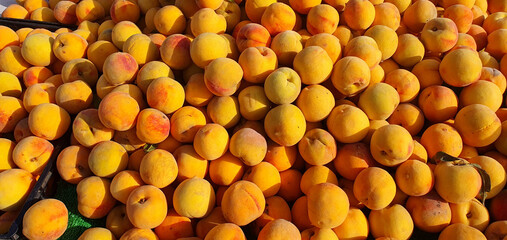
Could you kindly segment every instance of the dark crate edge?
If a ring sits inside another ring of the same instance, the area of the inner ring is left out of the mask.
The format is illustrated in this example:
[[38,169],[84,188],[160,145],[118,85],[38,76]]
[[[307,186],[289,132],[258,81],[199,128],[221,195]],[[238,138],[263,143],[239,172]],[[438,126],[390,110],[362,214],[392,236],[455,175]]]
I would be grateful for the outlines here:
[[56,175],[56,160],[59,154],[67,144],[68,134],[67,134],[62,137],[53,143],[54,147],[52,154],[48,162],[38,180],[34,186],[22,207],[19,214],[14,221],[11,226],[7,234],[0,235],[0,240],[10,240],[27,239],[21,234],[23,218],[26,212],[32,205],[41,200],[45,198],[45,191],[51,178]]
[[60,28],[68,28],[72,30],[78,29],[76,25],[67,25],[59,23],[55,23],[38,21],[23,19],[8,18],[0,17],[0,25],[9,27],[10,28],[14,30],[17,30],[21,28],[29,27],[34,29],[39,28],[43,28],[48,30],[55,31]]

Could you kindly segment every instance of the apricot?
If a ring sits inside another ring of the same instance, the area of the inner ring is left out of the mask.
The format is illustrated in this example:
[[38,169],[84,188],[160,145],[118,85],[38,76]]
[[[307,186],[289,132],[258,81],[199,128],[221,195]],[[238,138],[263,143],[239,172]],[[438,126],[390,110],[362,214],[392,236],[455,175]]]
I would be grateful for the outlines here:
[[234,94],[237,90],[241,81],[243,74],[241,67],[237,62],[228,58],[217,58],[209,63],[205,70],[204,75],[204,81],[209,91],[218,96],[229,96]]
[[494,240],[498,239],[502,239],[506,234],[505,229],[507,222],[507,221],[497,221],[490,224],[485,231],[484,235],[485,233],[486,238],[490,239],[494,239]]
[[373,157],[376,161],[385,166],[395,166],[400,164],[407,160],[412,154],[414,146],[413,140],[409,132],[404,128],[400,126],[396,125],[388,125],[379,128],[373,133],[370,145],[370,149]]
[[140,16],[140,9],[136,2],[134,1],[122,0],[114,0],[110,8],[110,15],[112,20],[116,23],[118,23],[122,21],[129,21],[134,23],[137,22]]
[[12,158],[12,154],[16,144],[12,141],[8,139],[4,138],[0,138],[0,172],[10,169],[15,168],[16,166]]
[[7,6],[2,13],[2,17],[7,18],[26,19],[28,19],[30,15],[29,14],[27,10],[22,6],[17,4],[12,4],[8,6]]
[[174,152],[174,156],[176,160],[178,168],[178,173],[177,180],[181,181],[195,177],[201,178],[205,177],[208,170],[208,162],[197,154],[194,149],[192,145],[184,145],[177,148]]
[[426,88],[420,93],[419,100],[419,106],[423,112],[426,119],[432,122],[442,122],[452,118],[456,115],[458,103],[458,99],[455,93],[450,89],[444,86],[433,85]]
[[243,128],[235,133],[231,138],[230,143],[230,152],[235,156],[242,160],[247,166],[252,166],[256,165],[261,162],[264,158],[266,154],[267,148],[267,143],[265,138],[260,134],[254,130],[250,128]]
[[322,129],[313,129],[307,132],[303,138],[298,144],[299,151],[304,160],[308,163],[312,165],[324,165],[330,162],[335,158],[336,154],[336,143],[332,135],[328,132]]
[[120,238],[124,233],[133,228],[134,228],[127,216],[126,209],[125,205],[118,205],[109,212],[106,219],[106,228],[110,230],[115,236],[115,237]]
[[23,107],[22,101],[14,97],[6,96],[0,96],[0,117],[0,129],[0,133],[5,133],[13,131],[16,125],[19,121],[27,116],[27,113]]
[[281,197],[277,196],[273,196],[266,199],[266,206],[265,211],[256,221],[256,227],[263,228],[267,224],[272,221],[276,219],[284,219],[288,221],[292,221],[291,212],[289,206],[285,200]]
[[227,28],[227,23],[225,17],[221,15],[216,13],[213,9],[207,8],[203,8],[194,13],[192,20],[190,24],[190,28],[194,36],[198,36],[202,33],[208,32],[213,33],[220,34],[225,32]]
[[324,49],[318,46],[307,46],[295,56],[294,61],[294,70],[298,73],[301,78],[302,83],[309,85],[312,84],[318,84],[323,82],[331,76],[331,72],[333,69],[333,62],[332,60]]
[[337,61],[334,66],[331,78],[334,87],[342,94],[346,96],[351,96],[355,95],[360,92],[368,86],[370,82],[371,77],[371,73],[368,64],[362,59],[358,57],[354,56],[347,56]]
[[135,171],[127,170],[122,171],[115,175],[111,182],[110,191],[113,197],[120,202],[125,204],[131,192],[138,187],[144,185],[144,183],[139,173]]
[[69,146],[61,151],[56,161],[57,169],[61,177],[66,181],[72,184],[77,184],[83,179],[92,175],[93,174],[90,169],[88,165],[88,159],[90,151],[86,148],[82,146]]
[[135,58],[128,53],[117,52],[110,55],[105,59],[103,68],[106,81],[112,85],[119,85],[125,83],[132,82],[138,70],[138,65]]
[[460,48],[452,51],[445,55],[440,65],[439,70],[443,80],[448,84],[452,86],[458,87],[462,87],[467,86],[473,83],[478,80],[481,74],[482,66],[480,59],[477,53],[471,49],[467,48]]
[[369,167],[360,172],[355,179],[353,188],[354,196],[362,203],[367,207],[373,210],[379,210],[384,208],[388,206],[394,198],[396,193],[396,185],[394,180],[388,172],[380,168],[376,167]]
[[353,181],[361,171],[369,167],[374,165],[374,160],[367,145],[363,143],[354,143],[352,144],[347,144],[338,150],[337,155],[333,162],[334,165],[338,173],[345,178]]
[[47,66],[54,62],[55,58],[52,48],[54,42],[54,38],[45,34],[41,33],[37,33],[29,36],[25,39],[21,48],[21,53],[24,59],[29,63],[35,66]]
[[369,221],[371,229],[372,235],[375,237],[391,237],[395,239],[403,240],[409,239],[412,234],[414,228],[414,224],[411,216],[407,210],[401,205],[397,204],[378,210],[372,210],[369,216]]
[[492,67],[483,67],[481,73],[481,75],[480,80],[484,80],[489,81],[497,85],[497,86],[503,94],[505,91],[507,83],[507,79],[506,81],[503,73],[497,69]]
[[382,25],[390,28],[395,31],[399,28],[401,20],[400,10],[398,9],[396,5],[390,2],[385,1],[385,2],[378,4],[374,4],[375,11],[374,18],[372,25],[373,26]]
[[172,34],[164,40],[160,48],[160,54],[162,59],[170,68],[177,69],[184,69],[188,67],[192,62],[190,54],[190,48],[191,40],[187,36],[180,34]]
[[298,33],[294,31],[289,30],[280,33],[276,35],[273,39],[271,43],[271,48],[275,53],[278,59],[279,64],[285,66],[292,66],[295,57],[303,48],[302,40],[302,36]]
[[162,223],[154,229],[155,232],[159,239],[186,239],[183,237],[188,237],[193,236],[193,228],[190,219],[186,217],[179,215],[174,209],[168,210],[168,214]]
[[268,6],[264,10],[259,22],[264,26],[265,26],[269,33],[274,36],[281,32],[293,29],[296,23],[296,15],[293,9],[285,3],[273,3]]
[[422,111],[416,106],[412,104],[408,103],[403,103],[398,106],[388,120],[390,124],[396,124],[401,126],[408,130],[412,136],[416,135],[422,130],[424,123],[424,116]]
[[45,67],[40,67],[34,66],[29,68],[24,71],[23,76],[23,82],[25,86],[27,88],[32,86],[38,83],[44,83],[47,79],[53,75],[53,74],[50,69],[49,69]]
[[440,61],[435,59],[423,59],[422,61],[416,64],[413,68],[411,72],[416,76],[419,81],[421,90],[422,89],[426,89],[424,88],[434,85],[441,85],[443,82],[440,75],[439,70]]
[[499,29],[494,31],[489,34],[487,39],[488,43],[486,46],[486,51],[496,58],[499,59],[504,55],[507,53],[507,47],[500,43],[507,35],[507,29]]
[[111,35],[112,41],[113,44],[119,49],[123,49],[123,46],[125,42],[130,36],[141,33],[141,31],[136,24],[133,23],[128,21],[123,21],[116,23],[112,29]]
[[243,77],[246,81],[254,83],[263,83],[267,76],[276,69],[278,65],[278,61],[275,52],[269,48],[265,47],[251,47],[244,50],[239,57],[238,62],[241,67],[243,71]]
[[34,204],[28,209],[23,217],[23,235],[31,239],[42,239],[47,238],[52,239],[56,239],[63,235],[63,234],[67,228],[68,216],[68,211],[64,203],[55,199],[44,199]]
[[73,130],[74,136],[78,142],[82,145],[86,147],[91,147],[100,142],[105,141],[111,140],[113,136],[114,130],[105,127],[100,121],[97,109],[88,109],[80,112],[75,118],[72,126]]
[[[395,52],[392,57],[398,64],[404,67],[412,67],[423,59],[425,53],[425,49],[423,44],[418,38],[411,34],[403,34],[399,35],[398,40],[398,46]],[[426,3],[430,1],[425,0]]]
[[354,30],[366,30],[371,26],[374,21],[375,15],[375,10],[374,5],[370,2],[366,0],[349,0],[346,4],[343,13],[343,17],[348,27]]
[[30,172],[22,169],[9,169],[4,171],[0,172],[0,192],[3,197],[0,202],[0,209],[3,211],[16,211],[20,210],[31,191],[36,181]]
[[16,76],[8,72],[0,72],[0,94],[3,96],[8,96],[15,97],[17,98],[21,96],[22,89],[21,88],[21,84],[20,82]]
[[207,124],[200,128],[195,135],[194,142],[193,141],[194,148],[199,155],[205,159],[210,160],[214,160],[222,156],[227,151],[229,144],[229,137],[227,132],[225,128],[218,124],[213,123]]
[[408,28],[412,32],[420,32],[428,21],[437,17],[437,10],[435,6],[432,2],[428,0],[418,1],[411,5],[407,8],[403,15],[402,21]]
[[[435,182],[435,189],[442,198],[451,203],[458,203],[470,201],[472,199],[478,194],[482,184],[480,175],[471,165],[460,165],[460,163],[445,162],[441,162],[434,168]],[[458,182],[456,177],[460,177],[461,181]]]
[[245,240],[246,238],[244,234],[242,229],[238,226],[234,224],[230,223],[220,223],[222,224],[218,224],[211,229],[206,235],[205,240],[209,240],[228,239],[232,239]]
[[366,217],[362,211],[358,208],[350,207],[344,222],[337,227],[332,229],[333,231],[339,239],[366,239],[368,235],[369,230],[368,229],[368,221]]
[[501,130],[501,125],[500,121],[494,112],[486,106],[479,104],[472,104],[461,109],[456,116],[454,125],[463,138],[463,142],[468,145],[474,147],[481,147],[486,146],[492,143],[500,136]]
[[242,180],[234,183],[225,191],[222,201],[222,211],[225,219],[230,222],[237,224],[239,226],[244,226],[261,216],[264,211],[266,202],[263,193],[257,185],[251,182]]
[[128,155],[125,149],[118,143],[111,141],[103,141],[94,146],[89,155],[88,162],[90,169],[96,176],[110,178],[114,176],[119,172],[127,168],[128,160]]
[[459,223],[463,223],[467,225],[475,228],[481,231],[485,230],[489,223],[489,218],[488,209],[483,205],[476,199],[471,199],[470,201],[459,203],[450,203],[451,213],[451,224]]
[[339,22],[339,15],[337,10],[333,7],[329,5],[325,4],[320,4],[311,8],[309,12],[308,11],[306,26],[307,30],[313,35],[321,33],[327,33],[331,34],[335,32]]
[[195,228],[196,235],[199,237],[203,238],[215,227],[221,224],[227,223],[223,216],[221,207],[217,207],[213,209],[209,215],[199,220]]
[[116,239],[112,232],[106,228],[96,227],[92,228],[90,228],[86,230],[82,233],[78,239],[79,240],[97,239],[98,238],[106,240],[112,240]]
[[157,60],[161,57],[160,56],[158,48],[155,44],[147,35],[141,34],[134,34],[125,41],[123,45],[123,52],[130,54],[134,58],[138,65],[143,65],[146,63]]
[[3,49],[0,53],[0,70],[10,73],[18,77],[22,77],[25,70],[31,66],[23,57],[21,53],[21,48],[17,46],[8,46]]
[[304,173],[301,179],[300,186],[301,190],[304,194],[308,194],[309,191],[315,186],[321,183],[330,183],[336,185],[338,185],[338,180],[335,174],[328,168],[324,166],[322,166],[316,165],[318,166],[313,166],[307,169]]
[[264,83],[264,90],[267,98],[272,102],[276,104],[289,104],[295,101],[300,93],[301,89],[301,79],[297,72],[287,67],[283,67],[276,70],[269,74]]
[[284,171],[292,167],[296,160],[298,150],[295,145],[289,147],[280,145],[272,141],[269,141],[266,155],[264,160],[272,164],[280,171]]
[[[489,107],[491,110],[496,111],[500,108],[503,98],[502,94],[498,86],[491,82],[483,80],[479,80],[464,88],[463,89],[460,94],[460,105],[464,107],[473,104],[481,104]],[[489,94],[482,94],[487,92]]]
[[[369,121],[367,115],[360,109],[356,107],[347,104],[343,104],[334,108],[331,113],[327,119],[327,126],[330,133],[335,137],[337,141],[344,143],[353,143],[358,142],[364,138],[368,133],[369,125]],[[352,127],[345,123],[347,122],[352,122],[356,122],[357,125]]]
[[167,207],[166,198],[163,192],[159,189],[151,185],[145,185],[139,187],[132,191],[128,198],[126,205],[127,215],[133,225],[136,227],[148,229],[157,227],[163,222],[167,215]]
[[[209,63],[218,58],[224,58],[228,55],[227,48],[228,43],[226,39],[217,34],[213,33],[203,33],[198,36],[191,42],[190,47],[190,55],[193,62],[198,66],[204,69]],[[213,51],[209,51],[209,49],[213,49]]]
[[242,14],[240,6],[235,2],[223,1],[222,5],[217,9],[215,11],[216,13],[221,15],[224,16],[227,24],[226,32],[232,32],[235,27],[241,20],[241,14]]
[[213,209],[215,202],[215,193],[210,183],[204,179],[198,178],[193,178],[185,180],[179,184],[174,193],[173,200],[174,208],[179,215],[191,218],[201,218],[206,216],[210,214]]
[[271,42],[271,37],[269,31],[263,26],[259,24],[255,23],[248,23],[242,27],[238,32],[236,38],[236,43],[239,51],[241,52],[249,47],[269,47]]
[[70,60],[63,65],[61,72],[62,79],[63,83],[69,83],[77,80],[81,80],[90,86],[95,86],[98,80],[98,73],[97,69],[93,63],[89,60],[82,58],[74,59]]
[[188,106],[184,106],[176,111],[171,117],[171,136],[180,142],[188,143],[192,142],[198,130],[206,124],[206,118],[203,113],[194,107]]
[[455,157],[459,156],[462,151],[463,147],[463,143],[462,138],[458,132],[455,128],[447,124],[441,123],[437,123],[427,128],[423,133],[421,139],[421,143],[427,151],[428,157],[433,158],[437,152],[441,151]]
[[466,225],[466,224],[461,223],[457,223],[448,226],[441,232],[439,236],[439,240],[448,239],[452,240],[457,239],[470,239],[485,240],[486,238],[483,233],[475,228]]
[[130,129],[134,126],[137,116],[139,112],[139,106],[137,102],[131,97],[127,93],[119,92],[115,92],[107,95],[101,102],[98,109],[99,117],[102,123],[105,127],[120,131],[125,131]]
[[491,186],[491,191],[488,192],[486,198],[489,199],[494,197],[499,194],[504,187],[506,182],[505,172],[498,161],[493,158],[486,156],[476,156],[469,159],[469,162],[473,164],[477,164],[481,166],[481,168],[487,172],[490,178]]
[[163,188],[167,186],[173,182],[176,178],[178,173],[178,166],[174,157],[171,153],[165,150],[157,149],[152,151],[147,154],[142,158],[139,170],[141,177],[145,183],[150,184],[154,186],[159,188]]
[[144,238],[150,240],[157,240],[159,239],[157,235],[150,229],[146,229],[136,228],[134,227],[127,231],[121,236],[120,240],[133,240],[141,238]]
[[[276,107],[270,110],[266,116],[264,121],[264,125],[266,132],[270,139],[281,145],[286,146],[292,146],[298,143],[303,137],[305,132],[306,126],[306,122],[303,114],[300,109],[295,106],[291,104],[284,104]],[[289,118],[292,121],[288,121]]]
[[251,86],[242,90],[239,94],[238,99],[241,116],[248,120],[256,121],[263,119],[269,110],[271,104],[268,99],[264,92],[263,88],[259,86]]
[[101,218],[106,216],[109,212],[115,205],[116,201],[113,197],[110,192],[110,180],[103,178],[95,176],[91,176],[81,180],[77,186],[76,191],[77,191],[78,207],[79,213],[85,217],[92,219],[96,219]]
[[289,221],[282,219],[277,219],[268,223],[260,232],[258,236],[258,240],[267,240],[284,238],[286,237],[290,239],[301,240],[301,236],[299,231],[295,225]]
[[368,116],[369,119],[374,120],[384,120],[388,118],[394,111],[398,106],[400,101],[400,97],[398,93],[395,88],[390,85],[386,83],[377,83],[370,86],[360,95],[358,105]]
[[[308,212],[309,218],[312,224],[320,228],[333,228],[342,224],[347,216],[349,208],[349,204],[347,196],[343,190],[334,184],[328,183],[322,183],[312,187],[308,193]],[[328,202],[330,199],[334,202],[333,206],[329,205]],[[326,211],[320,206],[327,205]]]

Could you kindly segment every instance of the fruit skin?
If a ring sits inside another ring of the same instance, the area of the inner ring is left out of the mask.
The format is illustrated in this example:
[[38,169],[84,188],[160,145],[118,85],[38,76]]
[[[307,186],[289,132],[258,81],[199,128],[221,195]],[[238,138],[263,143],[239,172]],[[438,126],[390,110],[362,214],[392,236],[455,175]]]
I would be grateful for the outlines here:
[[433,188],[434,182],[434,178],[432,170],[424,163],[418,160],[407,160],[399,166],[396,171],[395,178],[398,187],[405,193],[410,196],[421,196],[426,194]]
[[139,173],[137,171],[125,170],[115,175],[111,182],[110,191],[113,197],[117,200],[124,204],[125,204],[131,192],[138,187],[144,184]]
[[201,218],[205,217],[211,213],[215,204],[215,193],[210,183],[202,178],[193,178],[184,180],[179,184],[174,193],[173,200],[174,208],[177,213],[185,217],[192,218]]
[[434,170],[435,180],[435,189],[442,198],[451,203],[460,203],[469,201],[475,197],[479,193],[482,183],[479,173],[471,165],[460,165],[468,163],[466,161],[462,160],[456,163],[450,162],[442,162],[437,165]]
[[127,214],[131,222],[135,227],[148,229],[153,228],[160,225],[164,220],[167,214],[167,205],[166,198],[163,192],[159,189],[151,185],[145,185],[135,189],[129,196],[126,204]]
[[90,153],[88,160],[88,164],[92,172],[97,176],[101,177],[110,178],[114,176],[119,172],[127,168],[128,160],[128,156],[127,152],[123,146],[116,142],[112,141],[103,141],[94,146]]
[[318,46],[307,46],[295,56],[293,64],[294,70],[298,73],[301,78],[301,82],[308,85],[313,84],[319,84],[323,82],[330,77],[333,69],[333,62],[327,53],[322,47]]
[[119,131],[125,131],[130,129],[134,127],[137,116],[139,112],[139,106],[137,102],[131,97],[127,93],[119,92],[115,92],[107,95],[101,102],[98,109],[99,117],[100,121],[107,127]]
[[495,239],[493,240],[502,239],[504,236],[505,238],[506,233],[507,221],[498,221],[491,223],[485,231],[484,233],[487,239]]
[[[323,183],[313,186],[308,193],[308,213],[310,221],[319,228],[335,228],[344,222],[347,216],[349,208],[349,202],[346,193],[342,189],[335,185],[330,183]],[[324,204],[328,207],[323,208]],[[329,205],[330,201],[333,205]]]
[[134,57],[128,53],[117,52],[112,54],[108,56],[104,62],[104,66],[103,68],[105,77],[108,83],[112,85],[118,85],[129,82],[133,81],[134,77],[138,70],[138,65]]
[[154,231],[160,239],[182,239],[185,237],[193,236],[193,229],[190,218],[185,217],[181,216],[173,209],[171,209],[162,223],[159,226],[155,227]]
[[[370,124],[367,115],[359,108],[346,104],[342,104],[334,108],[328,118],[326,124],[331,134],[335,137],[338,142],[345,143],[353,143],[358,142],[365,138],[368,133],[369,128]],[[353,126],[349,126],[346,122],[354,122],[357,123]]]
[[205,240],[211,240],[230,239],[245,240],[246,238],[244,234],[242,229],[238,226],[234,224],[230,223],[221,223],[223,224],[219,224],[211,229],[208,233],[204,239]]
[[9,169],[4,171],[0,172],[0,193],[3,197],[0,201],[0,209],[3,211],[16,211],[20,210],[36,181],[34,177],[28,171],[21,169]]
[[234,94],[238,89],[240,85],[243,75],[243,71],[240,65],[235,61],[231,59],[227,58],[217,58],[209,63],[206,67],[204,74],[204,81],[208,90],[217,96],[230,96]]
[[396,192],[396,186],[394,180],[388,172],[380,168],[376,167],[369,167],[358,174],[354,183],[353,189],[354,195],[357,199],[370,209],[375,210],[379,210],[386,207],[391,203],[395,196]]
[[461,109],[457,114],[455,118],[455,127],[461,135],[465,144],[474,147],[483,147],[495,142],[501,134],[501,122],[494,112],[487,106],[480,104],[472,104]]
[[409,239],[413,232],[414,226],[412,219],[409,213],[403,206],[398,204],[393,205],[380,210],[374,210],[370,213],[369,218],[369,222],[371,227],[372,235],[375,237],[382,237],[382,236],[395,238],[396,239]]
[[53,151],[54,147],[50,142],[45,139],[34,136],[30,136],[25,138],[18,142],[14,149],[12,153],[13,162],[19,167],[33,174],[40,174],[44,169]]
[[90,151],[86,147],[80,146],[69,146],[61,151],[57,159],[56,163],[58,172],[61,178],[66,181],[72,184],[77,184],[83,179],[92,175],[93,174],[89,168],[88,163],[88,158]]
[[31,239],[57,239],[64,233],[67,228],[68,216],[68,212],[64,203],[55,199],[43,199],[30,207],[25,214],[23,218],[23,235]]
[[438,239],[441,240],[458,240],[458,239],[462,240],[466,239],[467,240],[486,240],[486,238],[483,233],[476,229],[465,224],[461,223],[457,223],[448,226],[441,232]]
[[491,184],[491,191],[487,193],[486,199],[490,199],[494,197],[500,193],[505,186],[507,180],[505,170],[502,166],[496,159],[486,156],[476,156],[469,159],[469,162],[473,164],[477,164],[481,166],[483,170],[487,172],[490,178]]
[[424,27],[421,33],[421,40],[427,50],[437,53],[442,53],[447,51],[451,49],[455,46],[458,41],[458,29],[455,23],[451,19],[445,18],[434,18],[425,23]]
[[407,160],[412,155],[414,147],[414,143],[412,138],[409,132],[404,128],[398,125],[393,125],[389,124],[391,125],[384,126],[376,130],[373,134],[370,144],[370,148],[373,158],[379,163],[385,166],[395,166],[400,164]]
[[280,239],[284,238],[297,240],[301,240],[301,235],[299,231],[296,226],[292,223],[284,219],[277,219],[268,223],[260,232],[257,239],[261,240]]
[[[284,104],[276,107],[269,111],[265,118],[264,122],[264,126],[267,134],[271,139],[281,145],[286,146],[292,146],[298,143],[303,137],[305,132],[306,126],[306,122],[303,114],[300,109],[295,106],[291,104]],[[287,120],[291,119],[291,121]]]
[[482,67],[481,61],[477,53],[469,48],[464,47],[453,50],[447,54],[445,56],[440,64],[439,71],[441,75],[443,80],[448,84],[455,87],[464,87],[469,85],[480,79]]
[[99,239],[110,240],[114,240],[116,239],[111,231],[106,228],[96,227],[95,228],[91,228],[84,231],[78,239],[79,240],[86,240]]
[[282,67],[277,69],[267,76],[264,83],[264,91],[268,99],[272,102],[276,104],[290,104],[296,100],[301,91],[301,79],[297,72],[290,68],[286,67]]
[[88,47],[88,42],[84,38],[77,34],[73,33],[62,33],[57,35],[52,46],[53,51],[55,55],[59,60],[63,62],[67,62],[73,59],[83,58],[85,56],[87,47]]
[[3,118],[0,118],[0,133],[4,133],[11,132],[15,127],[18,121],[19,121],[27,116],[27,113],[23,107],[23,102],[15,97],[5,96],[0,96],[0,114]]
[[76,114],[85,109],[89,108],[92,103],[93,97],[92,90],[85,82],[80,80],[78,80],[69,83],[65,83],[59,86],[55,94],[55,99],[57,104],[64,109],[70,114]]
[[163,188],[167,186],[173,182],[176,178],[178,173],[178,166],[174,157],[171,153],[165,150],[161,149],[155,149],[144,156],[141,161],[139,169],[139,172],[143,181],[147,184],[150,184],[154,186],[159,188]]
[[78,206],[79,213],[85,217],[92,219],[98,219],[106,216],[115,205],[116,201],[113,197],[110,192],[110,180],[105,178],[101,178],[96,176],[91,176],[80,181],[76,189],[77,192]]
[[452,156],[457,157],[460,155],[463,149],[463,142],[461,137],[456,129],[449,125],[444,123],[437,123],[427,128],[422,135],[420,142],[426,150],[429,158],[432,158],[437,152],[441,151],[446,153]]
[[345,5],[345,9],[343,13],[344,20],[351,29],[356,30],[364,30],[368,28],[374,21],[375,13],[375,9],[372,3],[366,0],[349,0]]
[[339,239],[355,239],[362,240],[366,239],[369,233],[368,220],[364,214],[360,209],[354,207],[350,207],[347,216],[345,220],[341,225],[337,227],[332,229],[338,238]]
[[489,218],[488,209],[478,200],[474,198],[470,201],[456,204],[452,203],[450,204],[451,210],[451,224],[458,223],[463,223],[475,228],[481,231],[485,230],[489,223]]
[[251,182],[242,180],[234,183],[224,193],[221,205],[224,218],[228,221],[236,224],[239,226],[244,226],[261,216],[265,208],[265,198],[258,186]]
[[381,82],[370,86],[360,95],[358,105],[366,114],[370,120],[384,120],[388,118],[394,111],[398,106],[400,102],[400,97],[398,93],[395,88],[390,85],[386,83]]
[[422,90],[419,96],[419,106],[423,112],[426,119],[432,122],[438,123],[439,122],[443,122],[454,117],[458,110],[458,98],[454,92],[449,88],[444,86],[436,85],[432,85],[427,87]]
[[157,235],[150,229],[134,228],[136,227],[132,228],[126,232],[121,236],[120,240],[127,240],[144,239],[142,238],[149,240],[157,240],[159,239]]
[[424,231],[433,233],[440,232],[451,223],[451,209],[448,202],[442,199],[435,191],[431,191],[431,192],[423,196],[410,196],[406,203],[406,207],[411,215],[414,222],[415,226]]

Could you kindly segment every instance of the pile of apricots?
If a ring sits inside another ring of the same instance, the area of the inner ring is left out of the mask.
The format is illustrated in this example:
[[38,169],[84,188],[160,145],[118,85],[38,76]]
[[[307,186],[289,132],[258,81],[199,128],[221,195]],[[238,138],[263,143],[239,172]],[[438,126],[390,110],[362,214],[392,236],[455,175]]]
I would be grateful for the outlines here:
[[[57,30],[0,27],[0,233],[6,233],[52,155],[57,155],[56,166],[61,179],[76,185],[79,214],[88,219],[106,219],[105,226],[87,229],[78,240],[240,240],[248,238],[263,240],[403,240],[410,239],[416,231],[429,233],[441,240],[501,240],[507,237],[507,109],[505,99],[507,68],[507,0],[70,0],[19,0],[2,12],[2,17],[58,23],[77,26],[77,31],[63,27]],[[68,210],[64,203],[54,198],[36,202],[24,215],[22,234],[29,239],[57,239],[67,230]],[[55,139],[67,138],[70,145],[59,152],[54,151]]]

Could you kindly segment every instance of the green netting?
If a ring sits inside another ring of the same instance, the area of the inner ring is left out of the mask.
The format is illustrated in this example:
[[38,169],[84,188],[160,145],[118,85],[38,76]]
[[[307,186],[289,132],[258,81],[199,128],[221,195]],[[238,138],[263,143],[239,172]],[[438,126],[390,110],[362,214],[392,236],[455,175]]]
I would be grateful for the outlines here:
[[69,218],[68,227],[65,233],[58,239],[65,240],[74,240],[78,239],[81,234],[87,229],[93,227],[105,227],[105,218],[99,219],[89,219],[82,216],[80,214],[77,207],[77,199],[76,186],[68,183],[62,180],[58,180],[57,187],[57,191],[55,197],[61,201],[67,206],[69,213]]

